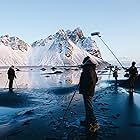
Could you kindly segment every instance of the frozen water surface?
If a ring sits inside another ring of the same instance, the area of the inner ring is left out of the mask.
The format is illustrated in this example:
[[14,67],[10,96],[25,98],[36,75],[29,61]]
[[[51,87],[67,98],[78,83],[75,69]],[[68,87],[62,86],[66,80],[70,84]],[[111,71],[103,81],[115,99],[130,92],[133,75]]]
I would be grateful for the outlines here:
[[[2,125],[6,124],[10,125],[11,121],[17,120],[15,121],[17,122],[29,117],[41,116],[60,105],[61,107],[62,103],[64,103],[68,101],[71,96],[69,98],[69,94],[71,94],[75,89],[79,80],[80,75],[80,71],[76,71],[78,70],[75,68],[70,69],[72,70],[61,68],[59,68],[54,71],[49,68],[44,71],[39,67],[33,68],[28,68],[21,68],[20,71],[16,71],[17,79],[14,80],[14,88],[13,92],[9,92],[8,89],[7,73],[7,69],[0,69],[0,121],[0,125]],[[28,112],[28,115],[26,115],[26,112]],[[55,72],[56,74],[53,73]]]
[[[80,78],[81,70],[77,70],[77,68],[59,68],[52,70],[51,68],[41,69],[41,67],[28,67],[26,68],[20,68],[20,71],[16,71],[17,78],[14,82],[14,92],[8,92],[7,73],[7,69],[0,69],[0,138],[5,140],[5,138],[9,140],[14,139],[32,139],[36,140],[43,139],[56,139],[69,139],[73,138],[80,139],[86,139],[88,135],[86,133],[84,128],[80,126],[80,120],[84,118],[85,114],[82,96],[78,94],[78,90],[66,115],[66,121],[63,120],[63,115],[72,96],[77,87]],[[114,138],[120,139],[125,132],[135,129],[135,132],[131,131],[131,137],[132,136],[139,131],[139,123],[140,113],[136,112],[140,109],[140,98],[139,93],[134,95],[132,98],[128,94],[126,88],[119,86],[114,86],[114,79],[111,74],[110,76],[108,71],[98,71],[99,82],[97,84],[96,89],[96,93],[93,100],[94,102],[94,109],[97,119],[100,124],[101,128],[98,133],[97,139],[101,139],[106,140]],[[120,82],[124,79],[122,72],[120,72],[119,80]],[[137,137],[140,138],[139,133],[137,133]],[[126,126],[129,129],[122,129]],[[130,120],[126,121],[126,116]]]

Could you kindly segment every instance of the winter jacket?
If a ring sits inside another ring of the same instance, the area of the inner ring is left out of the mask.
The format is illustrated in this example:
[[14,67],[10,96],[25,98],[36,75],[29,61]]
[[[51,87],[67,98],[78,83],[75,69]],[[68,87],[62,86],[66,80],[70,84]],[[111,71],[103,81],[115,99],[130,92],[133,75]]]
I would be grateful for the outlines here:
[[116,69],[113,71],[113,77],[118,77],[118,68],[114,68]]
[[82,66],[83,70],[81,74],[79,85],[79,94],[85,94],[89,96],[93,96],[94,94],[95,86],[98,80],[97,75],[95,69],[96,68],[95,64],[92,63],[90,59]]
[[7,74],[8,74],[8,79],[10,80],[14,80],[14,78],[16,78],[15,72],[13,68],[10,67]]
[[130,68],[125,71],[128,71],[129,72],[129,76],[132,77],[137,77],[138,76],[138,72],[136,67],[135,66],[131,66]]

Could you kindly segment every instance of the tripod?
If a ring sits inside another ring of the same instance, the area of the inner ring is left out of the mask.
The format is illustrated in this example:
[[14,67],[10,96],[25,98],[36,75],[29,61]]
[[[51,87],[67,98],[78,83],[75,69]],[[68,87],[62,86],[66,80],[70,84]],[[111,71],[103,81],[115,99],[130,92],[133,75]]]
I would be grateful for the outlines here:
[[79,84],[78,84],[75,90],[69,103],[65,112],[63,116],[63,119],[65,119],[66,114],[68,110],[73,99],[75,95],[78,88],[79,88]]

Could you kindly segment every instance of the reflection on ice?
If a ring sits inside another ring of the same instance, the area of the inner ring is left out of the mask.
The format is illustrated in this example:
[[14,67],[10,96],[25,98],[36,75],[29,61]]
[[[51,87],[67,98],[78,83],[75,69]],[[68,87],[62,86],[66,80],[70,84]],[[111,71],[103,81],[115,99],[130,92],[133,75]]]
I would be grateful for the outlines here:
[[[26,72],[22,72],[18,71],[17,73],[16,71],[17,79],[14,80],[13,87],[16,88],[27,88],[29,83],[30,83],[30,79],[28,77],[29,74]],[[1,71],[0,80],[0,88],[8,88],[8,81],[7,70],[3,70],[3,71],[0,70]]]
[[[14,88],[42,88],[59,87],[65,87],[74,85],[78,83],[79,81],[81,71],[70,70],[68,71],[64,69],[62,69],[60,70],[64,72],[63,73],[53,74],[48,74],[54,72],[54,71],[49,68],[45,71],[42,71],[38,68],[33,69],[26,68],[22,69],[20,70],[22,71],[16,71],[17,79],[14,80]],[[5,70],[1,70],[0,79],[0,88],[8,88],[8,84],[7,73],[6,68]]]
[[[24,68],[16,72],[17,79],[15,79],[14,84],[14,92],[8,92],[8,84],[7,69],[0,69],[0,123],[0,131],[1,135],[0,136],[8,132],[5,132],[10,130],[13,125],[13,122],[15,122],[14,126],[20,122],[24,122],[26,120],[30,119],[30,117],[37,117],[39,114],[41,117],[50,112],[54,109],[55,110],[57,106],[61,106],[62,104],[67,105],[71,97],[73,92],[76,88],[77,84],[79,81],[81,71],[70,70],[60,69],[64,73],[52,74],[47,74],[54,72],[52,69],[40,70],[40,68]],[[5,131],[1,132],[4,127]],[[77,99],[81,97],[82,96],[74,98]]]

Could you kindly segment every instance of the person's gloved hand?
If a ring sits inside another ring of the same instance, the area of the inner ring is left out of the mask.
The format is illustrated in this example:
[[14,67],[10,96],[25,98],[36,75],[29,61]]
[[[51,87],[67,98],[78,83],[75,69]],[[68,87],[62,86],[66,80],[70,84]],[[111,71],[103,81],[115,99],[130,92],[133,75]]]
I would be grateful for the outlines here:
[[122,67],[126,72],[127,70],[127,68],[123,67]]

